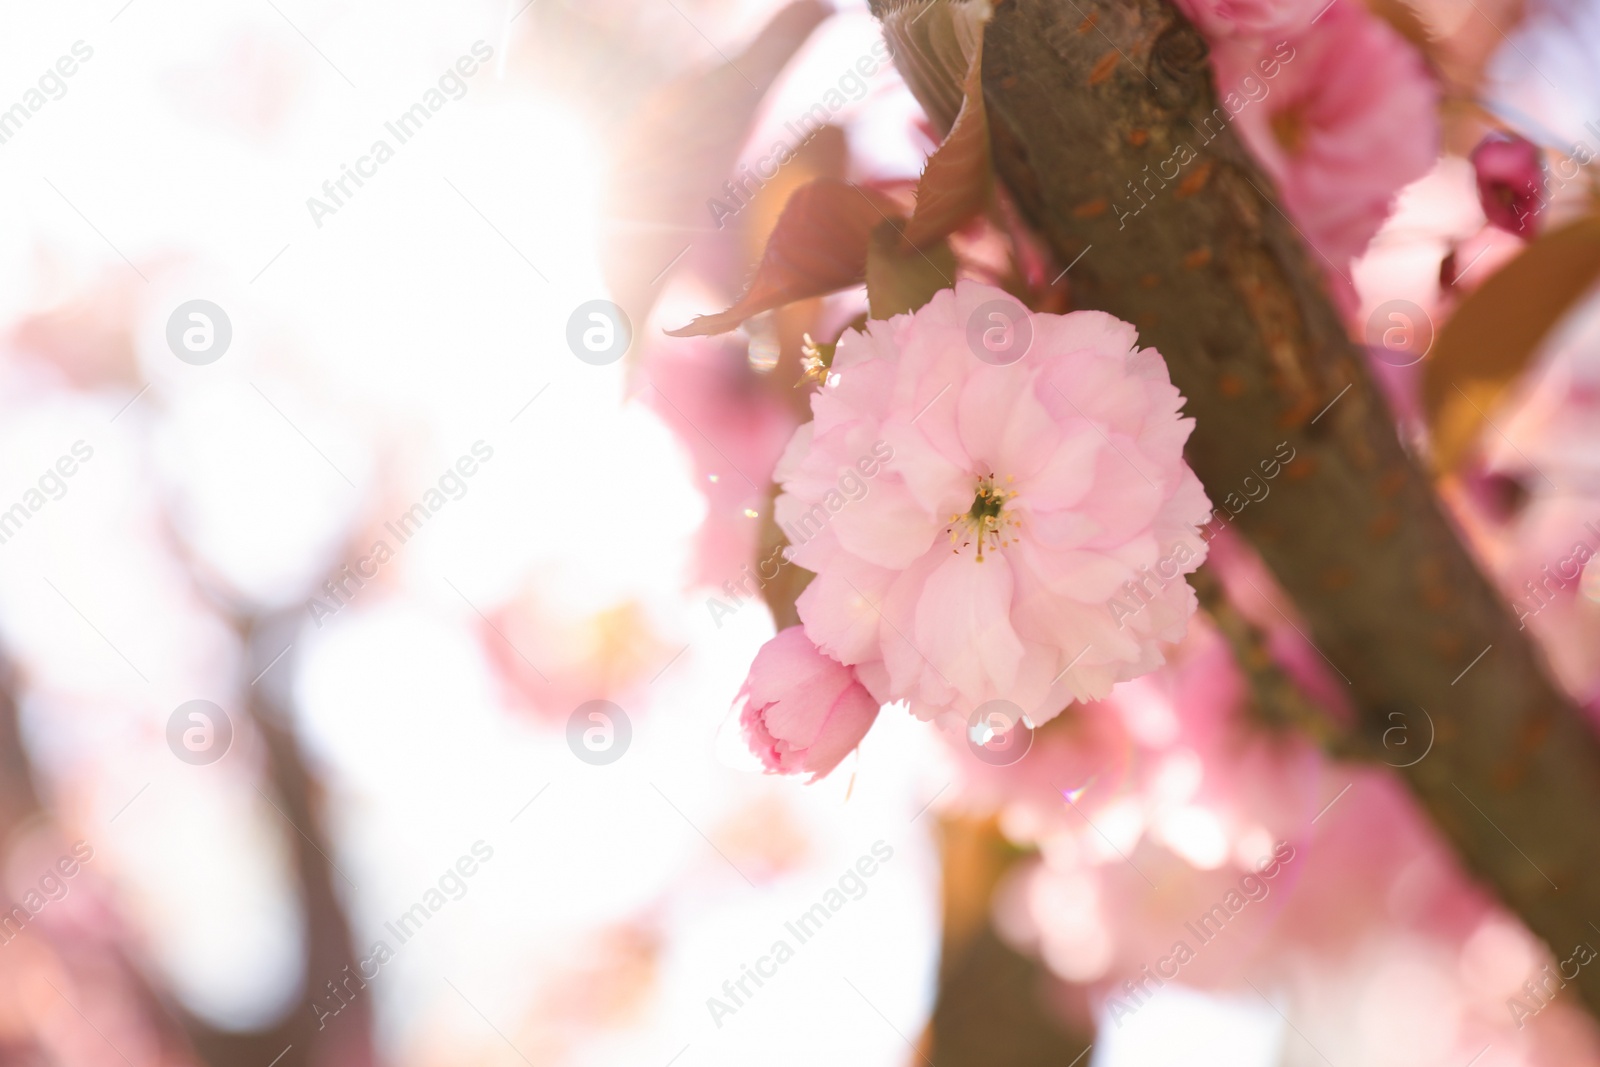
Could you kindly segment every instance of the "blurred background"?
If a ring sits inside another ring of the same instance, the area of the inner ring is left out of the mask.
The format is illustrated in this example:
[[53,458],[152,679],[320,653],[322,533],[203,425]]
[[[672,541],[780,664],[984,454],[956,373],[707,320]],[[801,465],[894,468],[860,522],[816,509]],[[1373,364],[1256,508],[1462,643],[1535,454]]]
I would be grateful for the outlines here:
[[[943,781],[912,758],[920,731],[874,737],[853,794],[846,775],[810,790],[753,772],[725,721],[751,655],[772,628],[761,606],[716,621],[689,579],[706,478],[628,379],[628,362],[597,366],[576,359],[565,333],[577,306],[612,295],[600,259],[605,238],[639,222],[606,195],[629,119],[662,84],[748,38],[770,14],[761,4],[427,4],[117,2],[10,9],[1,46],[5,107],[38,90],[47,102],[2,126],[0,497],[25,509],[0,532],[0,627],[6,660],[1,820],[8,898],[39,890],[46,906],[0,934],[0,1061],[9,1064],[436,1064],[901,1061],[928,1011],[937,938],[938,882],[925,806]],[[894,851],[867,893],[720,1030],[704,1005],[880,839]],[[568,744],[568,718],[586,700],[611,700],[631,733],[614,763],[585,763]],[[831,22],[814,63],[870,47],[876,25],[860,11]],[[216,332],[205,352],[168,342],[175,311],[198,299]],[[431,891],[445,906],[397,926]]]
[[[465,0],[458,2],[100,0],[9,6],[0,51],[0,830],[8,914],[0,917],[0,1065],[390,1065],[1024,1064],[1307,1063],[1465,1063],[1589,1062],[1593,1026],[1566,1001],[1550,1008],[1537,1041],[1508,1023],[1504,1007],[1545,951],[1461,876],[1392,779],[1281,744],[1259,757],[1171,725],[1181,700],[1229,704],[1209,630],[1184,660],[1193,670],[1126,693],[1116,736],[1063,740],[1058,812],[996,801],[964,750],[903,714],[887,714],[836,774],[814,785],[760,774],[731,710],[752,656],[775,625],[742,576],[764,538],[770,468],[805,409],[792,383],[805,332],[831,337],[866,307],[859,290],[767,316],[724,338],[673,342],[661,332],[737,297],[789,191],[812,176],[912,181],[934,140],[862,3],[780,5],[762,0]],[[1274,898],[1241,951],[1273,966],[1172,990],[1112,1027],[1104,984],[1166,951],[1172,932],[1149,916],[1199,913],[1282,834],[1335,870],[1399,817],[1410,829],[1371,865],[1372,893],[1331,926]],[[1363,309],[1397,298],[1442,307],[1441,256],[1508,258],[1515,239],[1484,228],[1461,135],[1434,173],[1413,187],[1355,276]],[[1506,110],[1576,127],[1600,113],[1557,116],[1507,50],[1591,79],[1595,16],[1581,10],[1511,46],[1460,4],[1418,13],[1457,81],[1494,86]],[[1259,797],[1215,796],[1215,775],[1259,758],[1274,768]],[[849,902],[803,940],[790,925],[831,892]],[[1492,473],[1524,495],[1539,489],[1519,450]],[[1530,512],[1483,511],[1484,542]],[[1460,894],[1444,926],[1422,921],[1445,892]],[[1577,647],[1569,674],[1582,686],[1593,657]],[[765,172],[779,142],[794,159]]]

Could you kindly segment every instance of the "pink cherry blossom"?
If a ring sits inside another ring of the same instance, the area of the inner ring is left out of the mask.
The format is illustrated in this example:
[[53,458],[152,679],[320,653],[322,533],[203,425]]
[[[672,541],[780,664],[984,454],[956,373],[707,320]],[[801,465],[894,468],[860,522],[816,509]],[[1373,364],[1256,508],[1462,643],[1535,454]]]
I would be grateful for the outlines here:
[[1231,38],[1250,38],[1276,40],[1287,34],[1305,29],[1327,0],[1178,0],[1178,7],[1210,42]]
[[[958,722],[987,700],[1007,699],[1040,724],[1071,701],[1104,696],[1115,682],[1150,671],[1164,662],[1160,643],[1180,640],[1196,602],[1182,575],[1198,567],[1206,552],[1195,528],[1209,516],[1209,502],[1181,452],[1192,426],[1158,352],[1138,347],[1135,328],[1100,312],[1030,313],[998,289],[963,280],[918,310],[846,334],[837,347],[830,382],[812,397],[813,421],[799,428],[778,467],[777,519],[791,541],[791,560],[817,574],[796,605],[808,635],[823,652],[850,666],[879,702],[907,701],[916,716]],[[1025,324],[1010,336],[1019,352],[1027,330],[1032,344],[1006,366],[977,356],[995,308],[1009,305]],[[876,472],[858,495],[839,492],[858,469]]]
[[860,742],[878,715],[879,704],[856,680],[854,672],[817,650],[800,626],[793,626],[782,631],[762,647],[755,657],[740,697],[746,702],[740,719],[749,743],[769,771],[784,773],[811,773],[813,782],[827,774]]
[[1457,516],[1523,626],[1539,642],[1557,680],[1600,721],[1600,662],[1593,652],[1600,640],[1600,582],[1596,578],[1600,549],[1600,441],[1600,364],[1594,356],[1600,321],[1591,311],[1577,316],[1572,338],[1554,351],[1547,369],[1497,422],[1510,439],[1484,435],[1484,456],[1462,472],[1458,489],[1450,494]]
[[1041,863],[1020,873],[999,903],[1002,928],[1018,945],[1038,951],[1056,973],[1110,995],[1168,953],[1178,937],[1200,947],[1183,923],[1193,920],[1281,850],[1266,892],[1224,941],[1210,946],[1182,967],[1182,981],[1191,985],[1222,985],[1259,952],[1301,879],[1305,826],[1325,801],[1321,758],[1305,739],[1262,732],[1245,714],[1249,689],[1226,644],[1210,626],[1196,624],[1162,670],[1117,686],[1107,698],[1040,732],[1027,759],[1004,772],[964,759],[956,803],[979,812],[998,804],[1001,827],[1015,842],[1039,846]]
[[[593,699],[631,700],[671,652],[662,640],[661,626],[646,603],[634,599],[579,608],[554,598],[540,580],[548,581],[549,574],[539,574],[520,589],[509,601],[489,610],[474,628],[498,687],[509,706],[549,721],[564,721],[578,705]],[[539,650],[537,667],[520,650]]]
[[1334,0],[1308,27],[1271,49],[1275,73],[1266,77],[1261,66],[1265,46],[1250,40],[1222,42],[1212,50],[1219,92],[1245,142],[1276,184],[1286,210],[1338,279],[1346,279],[1349,263],[1363,252],[1388,215],[1401,188],[1429,172],[1439,152],[1438,89],[1417,51],[1385,23],[1351,0]]
[[661,342],[646,352],[646,367],[650,383],[642,397],[683,443],[690,455],[708,510],[697,539],[694,578],[717,587],[740,576],[741,567],[754,559],[760,530],[759,513],[765,507],[766,489],[773,469],[797,421],[778,389],[750,366],[743,346],[716,339],[699,338]]
[[1469,157],[1474,168],[1480,203],[1490,224],[1508,232],[1524,236],[1530,236],[1534,229],[1534,216],[1542,205],[1545,184],[1541,151],[1533,143],[1519,136],[1501,132],[1492,132],[1480,142]]
[[[1051,854],[1063,847],[1093,864],[1117,864],[1119,855],[1146,840],[1195,867],[1212,870],[1229,862],[1248,865],[1270,850],[1272,840],[1293,839],[1317,808],[1318,753],[1304,738],[1261,731],[1245,714],[1250,690],[1227,645],[1211,626],[1198,619],[1163,669],[1119,685],[1105,699],[1072,711],[1069,719],[1038,732],[1027,758],[1013,766],[996,768],[968,758],[961,759],[955,804],[978,813],[1001,811],[1003,831],[1020,842],[1040,843]],[[1113,849],[1096,825],[1117,843]]]
[[[1538,1009],[1540,1026],[1521,1028],[1506,998],[1528,999],[1521,985],[1556,960],[1466,873],[1399,778],[1386,768],[1333,761],[1300,735],[1263,730],[1249,712],[1250,691],[1228,648],[1210,626],[1194,625],[1167,667],[1116,687],[1110,696],[1039,732],[1026,760],[1000,769],[962,756],[953,804],[971,813],[997,812],[1005,835],[1039,854],[1015,868],[995,898],[995,921],[1003,935],[1098,1006],[1110,1028],[1149,1024],[1135,1015],[1170,983],[1254,996],[1250,988],[1279,990],[1292,1023],[1339,1062],[1378,1062],[1396,1042],[1407,1042],[1406,1063],[1459,1066],[1492,1042],[1528,1064],[1596,1063],[1594,1029],[1571,1002]],[[1364,1010],[1354,1029],[1346,1006],[1368,982],[1384,984],[1385,1011]],[[1405,724],[1420,747],[1432,728],[1419,717]],[[1385,736],[1386,760],[1413,758]],[[1436,1015],[1424,1028],[1415,1023],[1429,1004]]]

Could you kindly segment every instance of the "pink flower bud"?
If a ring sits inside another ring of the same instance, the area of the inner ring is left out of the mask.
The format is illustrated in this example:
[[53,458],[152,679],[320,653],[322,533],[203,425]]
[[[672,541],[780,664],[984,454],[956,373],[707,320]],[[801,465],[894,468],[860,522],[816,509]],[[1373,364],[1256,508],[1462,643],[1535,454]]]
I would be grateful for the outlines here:
[[741,718],[749,745],[771,773],[811,773],[813,782],[830,772],[861,741],[879,713],[879,704],[855,678],[854,671],[821,653],[798,625],[781,631],[757,652],[741,694],[747,700]]
[[1537,146],[1520,136],[1494,131],[1487,135],[1471,153],[1470,158],[1475,170],[1480,203],[1489,223],[1498,228],[1524,237],[1531,236],[1534,230],[1533,217],[1543,207],[1544,179],[1541,152]]

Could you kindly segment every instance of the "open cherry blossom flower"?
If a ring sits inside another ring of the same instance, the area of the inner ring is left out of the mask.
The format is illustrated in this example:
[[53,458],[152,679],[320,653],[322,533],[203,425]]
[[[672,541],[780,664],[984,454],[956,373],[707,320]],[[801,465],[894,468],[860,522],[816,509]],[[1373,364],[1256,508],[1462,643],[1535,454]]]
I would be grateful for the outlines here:
[[[1206,551],[1195,530],[1210,514],[1209,502],[1181,452],[1192,427],[1159,353],[1138,347],[1135,328],[1100,312],[1031,314],[998,289],[963,280],[918,310],[845,334],[836,350],[830,383],[812,396],[813,421],[798,429],[776,471],[783,489],[774,511],[792,546],[790,560],[817,574],[796,605],[808,636],[827,655],[854,668],[863,685],[879,702],[907,701],[916,715],[954,725],[990,699],[1011,701],[1037,725],[1073,701],[1101,697],[1116,683],[1161,665],[1161,643],[1180,640],[1196,602],[1182,575],[1198,567]],[[1020,357],[1005,365],[977,356],[994,307],[1010,306],[1017,337],[1032,334]]]

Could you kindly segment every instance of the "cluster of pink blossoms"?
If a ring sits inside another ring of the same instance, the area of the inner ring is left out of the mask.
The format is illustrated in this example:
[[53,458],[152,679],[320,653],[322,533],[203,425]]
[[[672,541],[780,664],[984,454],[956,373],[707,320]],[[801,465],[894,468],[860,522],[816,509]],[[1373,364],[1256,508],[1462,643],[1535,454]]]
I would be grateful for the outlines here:
[[764,504],[763,489],[797,421],[779,398],[763,387],[762,376],[750,366],[741,347],[713,338],[676,339],[649,349],[647,359],[648,388],[642,396],[687,449],[708,509],[697,544],[695,575],[697,580],[717,587],[737,575],[739,564],[755,556],[759,524],[752,518]]
[[[1496,1064],[1594,1064],[1600,1050],[1576,1000],[1559,989],[1570,944],[1545,948],[1470,878],[1398,778],[1381,767],[1333,761],[1298,733],[1267,731],[1248,714],[1249,687],[1217,632],[1197,621],[1164,670],[1118,686],[1107,699],[1073,710],[1073,721],[1041,732],[1026,760],[1012,767],[990,767],[957,750],[958,779],[949,801],[970,815],[997,814],[1006,837],[1038,853],[1015,868],[994,899],[996,928],[1018,949],[1038,956],[1062,982],[1061,998],[1068,1010],[1095,1014],[1108,1032],[1170,1025],[1145,1009],[1182,998],[1170,984],[1253,998],[1267,992],[1305,1038],[1334,1063],[1389,1063],[1457,1067],[1493,1044]],[[1396,721],[1384,739],[1385,759],[1395,766],[1426,758],[1434,724],[1419,713]],[[1307,665],[1285,664],[1301,685],[1315,690]],[[1274,639],[1274,658],[1293,661],[1292,649]]]
[[1285,209],[1336,278],[1346,280],[1350,263],[1361,255],[1390,212],[1400,189],[1427,173],[1438,156],[1438,87],[1417,51],[1393,29],[1355,0],[1179,0],[1179,6],[1210,43],[1219,96],[1246,144],[1276,184]]
[[[971,338],[989,325],[984,306],[1011,299],[997,289],[963,280],[915,313],[872,322],[839,342],[828,383],[812,396],[813,421],[798,429],[777,469],[776,518],[791,537],[790,561],[817,575],[797,601],[804,635],[780,634],[786,654],[758,656],[747,685],[746,730],[772,769],[825,773],[861,738],[879,704],[905,701],[916,716],[955,725],[991,699],[1011,702],[1037,726],[1074,701],[1102,697],[1117,683],[1162,665],[1161,645],[1181,639],[1196,600],[1181,575],[1198,567],[1206,552],[1196,528],[1210,515],[1210,502],[1181,454],[1191,427],[1159,353],[1138,347],[1135,328],[1103,313],[1026,314],[1031,340],[1021,357],[1003,365],[978,357]],[[821,658],[843,670],[871,701],[851,695],[844,716],[809,690]],[[838,493],[841,476],[886,447],[893,451],[861,497],[850,501]],[[797,715],[781,694],[808,705]]]
[[[1008,298],[998,290],[966,281],[918,311],[846,335],[837,348],[832,381],[813,398],[813,421],[797,431],[775,473],[783,489],[775,515],[791,539],[790,561],[817,574],[797,604],[810,654],[849,669],[848,681],[871,699],[846,699],[849,709],[904,700],[917,716],[955,726],[988,701],[1005,700],[1038,726],[1072,701],[1103,698],[1114,684],[1160,667],[1162,644],[1180,639],[1195,602],[1181,576],[1137,597],[1131,616],[1111,608],[1115,598],[1159,563],[1181,575],[1200,565],[1206,550],[1194,531],[1210,512],[1203,491],[1181,457],[1189,426],[1159,354],[1138,348],[1133,327],[1101,314],[1027,315],[1034,341],[1021,360],[1002,366],[975,357],[970,327],[982,304]],[[1181,6],[1209,41],[1226,116],[1271,177],[1291,218],[1325,260],[1333,289],[1347,307],[1355,303],[1347,273],[1382,224],[1402,186],[1426,174],[1437,155],[1437,87],[1415,49],[1353,0],[1182,0]],[[864,735],[877,711],[843,715],[813,699],[806,715],[773,715],[781,693],[821,667],[794,670],[796,644],[788,656],[758,658],[745,693],[746,732],[771,769],[825,773]],[[840,497],[840,474],[885,445],[894,456],[860,501]]]

